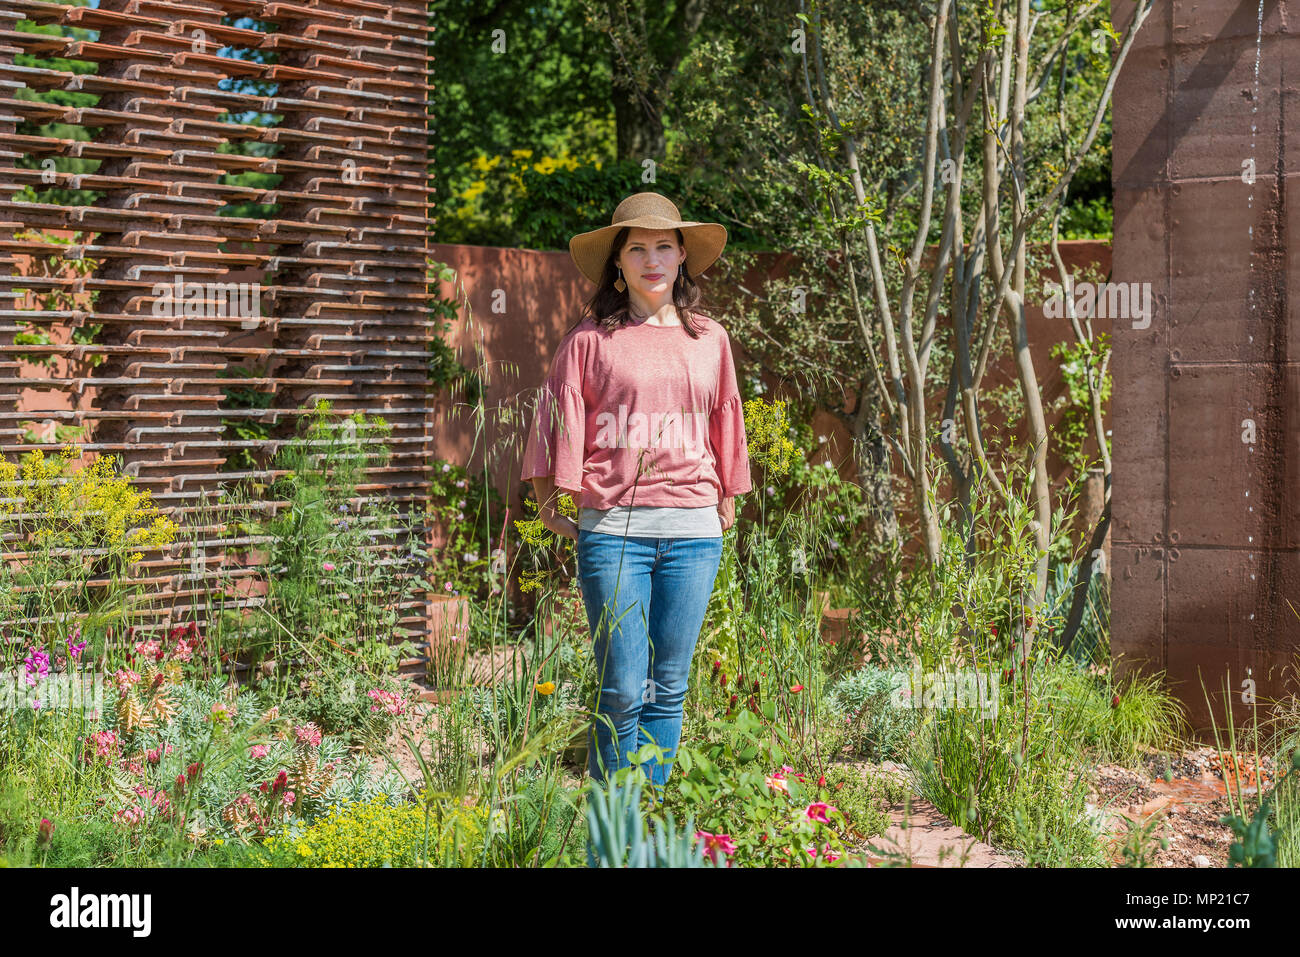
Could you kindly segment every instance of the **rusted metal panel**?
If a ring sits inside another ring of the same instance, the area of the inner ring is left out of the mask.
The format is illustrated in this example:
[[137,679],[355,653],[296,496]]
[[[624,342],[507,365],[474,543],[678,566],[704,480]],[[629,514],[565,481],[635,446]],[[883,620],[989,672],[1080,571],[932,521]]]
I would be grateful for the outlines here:
[[[315,401],[328,398],[339,412],[382,414],[392,427],[391,460],[370,473],[357,495],[392,499],[404,514],[418,517],[426,501],[433,419],[427,345],[435,336],[426,264],[432,212],[427,149],[431,46],[423,3],[340,0],[270,3],[259,0],[104,0],[95,8],[10,0],[0,14],[0,453],[10,459],[51,442],[59,426],[78,427],[86,452],[112,454],[161,507],[197,537],[198,567],[189,544],[146,556],[141,568],[160,591],[161,624],[197,614],[205,580],[257,572],[223,565],[231,541],[223,527],[190,527],[186,523],[221,506],[216,491],[237,479],[274,479],[268,463]],[[98,194],[87,207],[31,203],[22,198],[53,186]],[[82,75],[14,63],[20,53],[93,62],[97,72]],[[93,106],[62,106],[23,99],[18,90],[93,93]],[[16,28],[21,20],[97,31],[92,40],[27,33]],[[39,136],[19,123],[73,125],[91,132],[85,140]],[[263,394],[267,408],[236,408],[226,392],[232,386]],[[240,440],[226,422],[259,422],[271,432],[265,441]],[[245,202],[277,207],[264,218],[222,216],[227,207]],[[402,545],[382,537],[374,546],[378,565],[397,565]],[[250,171],[279,180],[264,187],[230,186],[223,178]],[[404,609],[404,626],[425,630],[424,595]],[[34,326],[51,334],[46,345],[17,345],[15,335]],[[69,260],[65,269],[38,276],[33,264],[52,254]],[[234,456],[248,449],[260,453],[260,468],[234,470]],[[218,55],[225,47],[265,52],[266,63]],[[218,88],[226,80],[262,82],[264,93]],[[61,160],[93,160],[98,168],[76,173],[59,169]],[[275,26],[275,33],[224,22],[229,16]],[[54,297],[55,308],[43,310],[37,296]],[[252,144],[253,154],[222,152]]]
[[[1297,688],[1294,654],[1300,647],[1300,597],[1296,589],[1300,550],[1295,482],[1300,426],[1294,411],[1300,386],[1291,329],[1300,289],[1294,246],[1298,189],[1291,108],[1300,62],[1281,5],[1218,0],[1157,3],[1119,77],[1115,93],[1113,182],[1115,194],[1114,283],[1150,283],[1155,307],[1150,322],[1115,322],[1113,650],[1130,662],[1165,670],[1201,730],[1225,721],[1228,704],[1239,721]],[[1113,20],[1122,31],[1133,4],[1112,1]]]

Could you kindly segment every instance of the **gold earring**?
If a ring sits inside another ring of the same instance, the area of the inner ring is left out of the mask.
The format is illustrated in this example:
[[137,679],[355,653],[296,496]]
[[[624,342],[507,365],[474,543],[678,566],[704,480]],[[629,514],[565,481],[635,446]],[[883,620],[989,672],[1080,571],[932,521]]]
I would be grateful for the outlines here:
[[621,293],[625,291],[627,287],[622,277],[621,266],[618,270],[618,274],[619,278],[615,281],[614,285],[615,289]]

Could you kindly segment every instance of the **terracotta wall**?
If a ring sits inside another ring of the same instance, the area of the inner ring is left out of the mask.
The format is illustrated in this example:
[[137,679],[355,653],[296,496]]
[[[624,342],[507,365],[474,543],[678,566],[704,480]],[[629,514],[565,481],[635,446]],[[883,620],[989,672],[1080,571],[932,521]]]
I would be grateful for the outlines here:
[[[1274,0],[1260,4],[1235,0],[1158,1],[1120,75],[1113,111],[1116,281],[1151,282],[1157,307],[1150,327],[1116,326],[1113,648],[1137,662],[1164,669],[1203,729],[1210,721],[1203,682],[1221,722],[1227,694],[1237,718],[1249,717],[1252,689],[1259,707],[1294,684],[1290,670],[1300,633],[1300,514],[1296,494],[1300,422],[1296,415],[1297,365],[1290,333],[1300,319],[1300,258],[1287,241],[1299,226],[1300,154],[1293,145],[1300,63],[1300,9]],[[1132,0],[1112,0],[1113,23],[1122,31],[1133,12]]]

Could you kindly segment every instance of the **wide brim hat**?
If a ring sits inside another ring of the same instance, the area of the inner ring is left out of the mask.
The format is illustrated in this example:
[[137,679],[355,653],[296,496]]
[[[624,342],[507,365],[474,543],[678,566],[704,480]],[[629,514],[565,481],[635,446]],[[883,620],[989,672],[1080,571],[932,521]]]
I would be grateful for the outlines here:
[[676,205],[663,195],[652,192],[641,192],[625,198],[614,211],[610,225],[576,235],[569,242],[570,253],[579,270],[594,283],[599,284],[616,235],[622,228],[680,229],[687,254],[685,265],[691,276],[697,276],[719,258],[726,244],[728,233],[722,224],[682,220]]

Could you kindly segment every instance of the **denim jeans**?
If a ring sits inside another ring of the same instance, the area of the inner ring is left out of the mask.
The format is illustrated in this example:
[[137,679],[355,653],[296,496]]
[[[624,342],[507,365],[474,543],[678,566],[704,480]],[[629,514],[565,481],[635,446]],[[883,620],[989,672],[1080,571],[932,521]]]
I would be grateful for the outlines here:
[[631,765],[627,756],[651,741],[667,751],[664,762],[655,761],[645,766],[656,789],[661,789],[670,775],[680,738],[690,666],[720,564],[722,538],[677,538],[625,537],[581,529],[577,541],[577,559],[580,588],[593,639],[593,656],[599,679],[595,715],[589,741],[588,774],[602,784],[619,769]]

